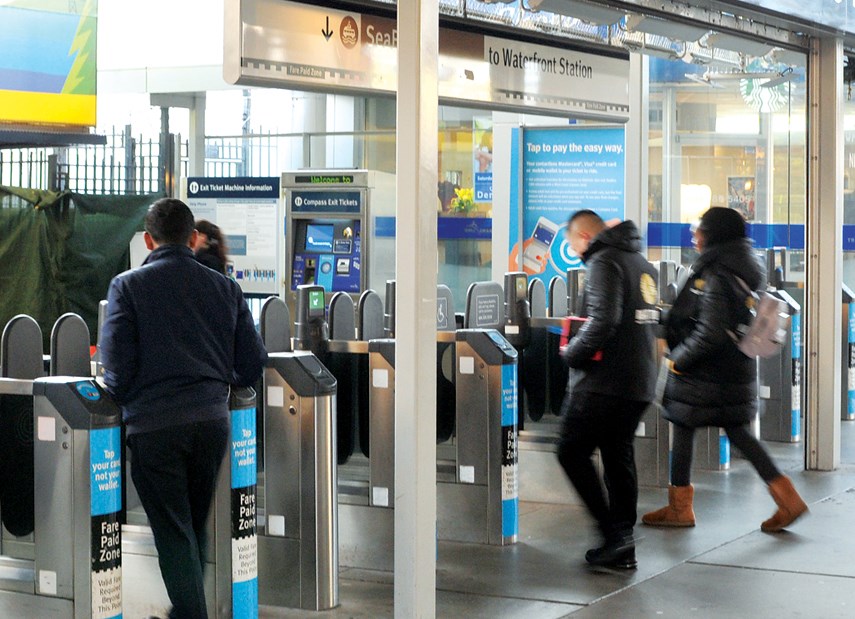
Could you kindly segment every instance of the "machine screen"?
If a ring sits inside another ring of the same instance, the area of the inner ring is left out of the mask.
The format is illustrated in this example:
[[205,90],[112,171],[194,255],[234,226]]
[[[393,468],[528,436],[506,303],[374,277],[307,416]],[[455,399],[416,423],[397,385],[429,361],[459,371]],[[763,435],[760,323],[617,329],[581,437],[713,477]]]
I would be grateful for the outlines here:
[[317,311],[324,312],[324,290],[312,290],[308,293],[309,297],[309,306],[310,314],[314,315]]
[[291,267],[292,278],[291,285],[292,290],[296,290],[298,285],[314,285],[322,287],[327,293],[340,292],[357,293],[362,289],[361,232],[361,222],[357,219],[319,218],[309,220],[298,218],[294,223],[294,242]]
[[306,230],[305,248],[307,252],[316,252],[320,253],[327,252],[331,252],[333,248],[334,226],[327,224],[323,225],[313,224],[308,224]]
[[532,237],[547,246],[551,245],[555,235],[555,231],[540,225],[536,227],[536,228]]

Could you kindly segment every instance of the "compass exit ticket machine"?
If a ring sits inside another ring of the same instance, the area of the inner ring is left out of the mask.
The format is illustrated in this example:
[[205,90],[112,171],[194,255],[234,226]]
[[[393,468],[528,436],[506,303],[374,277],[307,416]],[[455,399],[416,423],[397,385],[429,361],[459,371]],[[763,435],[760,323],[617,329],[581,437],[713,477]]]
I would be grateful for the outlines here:
[[394,238],[375,238],[376,217],[393,216],[395,209],[395,175],[374,171],[356,170],[288,171],[282,177],[283,196],[286,207],[286,252],[285,285],[288,299],[293,303],[297,287],[305,284],[322,286],[328,295],[341,291],[357,295],[369,287],[379,292],[385,289],[385,280],[394,278]]

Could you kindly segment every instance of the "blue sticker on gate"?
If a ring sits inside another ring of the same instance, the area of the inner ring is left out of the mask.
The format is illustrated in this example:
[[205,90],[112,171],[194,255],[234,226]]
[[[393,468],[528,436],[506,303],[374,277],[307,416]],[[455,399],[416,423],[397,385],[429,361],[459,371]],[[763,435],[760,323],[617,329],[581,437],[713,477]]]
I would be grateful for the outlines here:
[[90,381],[82,381],[75,384],[76,391],[85,399],[89,401],[96,401],[100,400],[101,396],[100,392],[96,386]]
[[792,401],[791,412],[791,441],[796,442],[799,440],[801,432],[801,312],[795,314],[791,316],[792,330],[791,355],[792,361],[791,388]]
[[855,301],[848,303],[848,347],[847,354],[848,358],[847,387],[848,394],[847,403],[847,418],[851,419],[855,418],[855,381],[853,375],[855,372]]
[[[89,616],[107,619],[122,619],[121,535],[121,525],[119,521],[119,513],[122,508],[122,460],[120,427],[92,429],[89,433],[90,502],[91,598],[91,612]],[[93,387],[90,383],[77,383],[76,388],[83,397],[88,397],[80,390],[83,385]]]
[[719,438],[719,465],[721,469],[725,469],[729,467],[730,463],[730,442],[727,436],[722,434]]
[[235,409],[231,411],[230,455],[231,477],[231,532],[232,554],[232,618],[237,619],[255,619],[258,615],[257,538],[256,504],[257,456],[256,407]]
[[90,477],[91,489],[90,498],[91,516],[98,516],[117,512],[121,510],[121,434],[119,426],[108,428],[90,430]]
[[517,535],[519,530],[518,466],[518,444],[517,421],[518,395],[517,364],[509,364],[502,366],[502,412],[501,416],[502,430],[501,435],[502,439],[501,454],[502,533],[503,537],[511,537]]

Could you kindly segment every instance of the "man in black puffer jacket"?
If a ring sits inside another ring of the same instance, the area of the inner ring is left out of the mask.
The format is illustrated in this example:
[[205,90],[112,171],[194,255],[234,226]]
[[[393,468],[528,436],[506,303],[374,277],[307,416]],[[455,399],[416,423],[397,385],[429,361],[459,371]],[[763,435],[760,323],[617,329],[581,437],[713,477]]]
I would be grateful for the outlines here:
[[[635,524],[638,493],[633,444],[635,431],[641,416],[654,397],[656,375],[655,326],[658,322],[656,272],[640,252],[642,240],[634,223],[627,221],[610,228],[591,210],[582,210],[573,214],[568,222],[566,235],[571,247],[586,264],[587,272],[581,307],[586,322],[561,353],[571,370],[563,411],[562,434],[558,455],[560,463],[596,521],[604,538],[604,545],[587,551],[586,559],[590,564],[630,569],[637,567],[632,531]],[[599,448],[603,463],[608,499],[604,495],[591,457],[595,448]]]

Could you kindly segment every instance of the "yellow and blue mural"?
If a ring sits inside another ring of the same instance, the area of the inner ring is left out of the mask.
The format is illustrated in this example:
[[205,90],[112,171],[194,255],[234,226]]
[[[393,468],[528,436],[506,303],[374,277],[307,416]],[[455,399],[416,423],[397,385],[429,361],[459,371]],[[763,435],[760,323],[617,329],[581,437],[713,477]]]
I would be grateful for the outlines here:
[[0,123],[16,124],[93,126],[96,122],[97,65],[97,0],[5,0],[0,7]]

